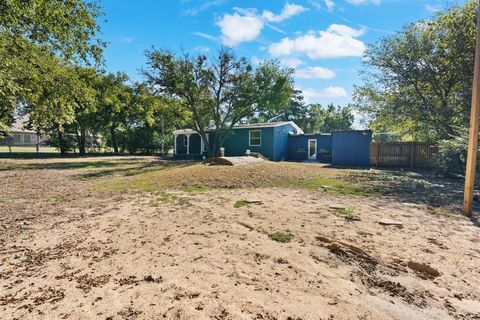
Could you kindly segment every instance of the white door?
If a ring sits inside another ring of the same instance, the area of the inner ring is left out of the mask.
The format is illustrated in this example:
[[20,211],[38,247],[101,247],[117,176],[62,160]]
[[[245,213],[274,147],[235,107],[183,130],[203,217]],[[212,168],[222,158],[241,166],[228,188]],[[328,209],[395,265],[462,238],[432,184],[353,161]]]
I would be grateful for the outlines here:
[[315,139],[309,139],[308,142],[308,159],[311,160],[316,160],[317,158],[317,140]]

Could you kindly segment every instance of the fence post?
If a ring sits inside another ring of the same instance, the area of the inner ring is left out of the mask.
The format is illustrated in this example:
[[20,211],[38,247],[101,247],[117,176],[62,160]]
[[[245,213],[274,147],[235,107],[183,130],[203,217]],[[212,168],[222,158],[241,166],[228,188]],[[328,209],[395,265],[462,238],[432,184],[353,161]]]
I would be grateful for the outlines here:
[[378,142],[376,142],[376,167],[380,166],[379,165],[379,161],[380,153],[379,151],[380,147],[380,143]]

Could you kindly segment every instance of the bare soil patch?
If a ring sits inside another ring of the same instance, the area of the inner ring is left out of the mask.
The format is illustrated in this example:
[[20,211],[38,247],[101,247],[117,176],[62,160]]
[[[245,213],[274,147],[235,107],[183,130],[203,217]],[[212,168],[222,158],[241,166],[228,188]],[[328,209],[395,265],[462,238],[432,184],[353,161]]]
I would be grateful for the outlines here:
[[[366,185],[367,171],[330,169],[296,164],[259,164],[234,167],[211,167],[190,163],[165,163],[152,158],[53,160],[20,160],[0,162],[0,180],[5,187],[0,196],[0,313],[3,319],[369,319],[478,319],[480,315],[480,237],[478,227],[471,221],[455,213],[450,206],[424,201],[418,195],[397,197],[390,192],[381,195],[382,179],[373,179]],[[402,221],[402,227],[378,224],[383,219]],[[291,235],[290,241],[280,242],[272,239],[272,234]],[[346,213],[330,207],[334,204],[345,207]],[[366,194],[357,191],[361,186],[372,191]],[[245,201],[243,206],[234,205],[241,200]]]

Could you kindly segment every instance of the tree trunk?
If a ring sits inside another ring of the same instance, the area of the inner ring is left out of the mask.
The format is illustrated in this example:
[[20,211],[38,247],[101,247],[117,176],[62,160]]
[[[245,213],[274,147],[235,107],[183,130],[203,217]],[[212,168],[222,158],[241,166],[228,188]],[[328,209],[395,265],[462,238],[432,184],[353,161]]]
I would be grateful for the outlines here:
[[80,134],[79,149],[79,154],[81,155],[85,155],[86,153],[86,134],[85,129],[81,127],[80,130]]
[[163,117],[162,116],[161,123],[161,137],[162,135],[161,144],[161,152],[162,156],[165,156],[165,130]]
[[114,153],[118,153],[118,147],[117,142],[115,129],[115,125],[112,124],[110,128],[110,132],[111,136],[112,146],[114,150]]
[[64,139],[63,134],[59,128],[58,133],[58,135],[59,147],[61,155],[65,155],[67,152]]
[[86,155],[86,136],[85,129],[81,127],[80,128],[80,129],[76,131],[77,143],[79,151],[79,154],[82,156]]

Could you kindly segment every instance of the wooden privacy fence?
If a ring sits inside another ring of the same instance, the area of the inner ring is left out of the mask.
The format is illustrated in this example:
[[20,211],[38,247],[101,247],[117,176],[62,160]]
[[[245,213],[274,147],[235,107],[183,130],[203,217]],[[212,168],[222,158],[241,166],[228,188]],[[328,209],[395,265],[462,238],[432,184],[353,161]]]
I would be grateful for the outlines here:
[[433,157],[438,153],[438,148],[435,143],[421,142],[371,142],[370,147],[370,163],[372,166],[385,167],[399,167],[422,168],[428,168],[433,166]]

